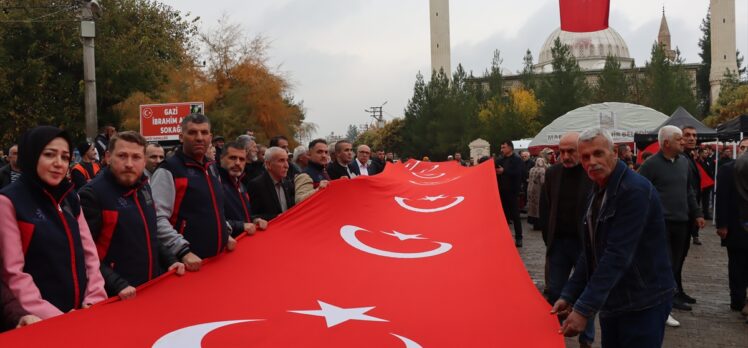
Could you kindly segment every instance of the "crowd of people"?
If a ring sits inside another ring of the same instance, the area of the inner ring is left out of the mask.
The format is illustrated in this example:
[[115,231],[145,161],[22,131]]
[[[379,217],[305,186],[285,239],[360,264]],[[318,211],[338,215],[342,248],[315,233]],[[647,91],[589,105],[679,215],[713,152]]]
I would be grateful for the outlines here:
[[643,156],[644,161],[637,164],[629,145],[615,145],[607,131],[599,129],[567,133],[560,138],[557,157],[552,149],[544,149],[534,160],[526,150],[516,154],[510,141],[501,143],[501,155],[495,162],[504,215],[513,226],[516,246],[522,247],[522,228],[518,207],[525,200],[529,224],[541,231],[546,247],[544,294],[562,321],[562,334],[579,337],[580,347],[590,347],[594,340],[594,317],[600,317],[603,347],[658,347],[662,345],[665,325],[680,326],[671,310],[691,311],[697,300],[686,293],[683,284],[683,266],[691,244],[701,245],[698,232],[705,226],[716,201],[715,222],[718,234],[727,250],[731,309],[747,316],[746,290],[748,281],[748,137],[737,143],[738,157],[734,161],[728,149],[719,163],[715,200],[710,199],[714,192],[715,154],[709,146],[697,144],[696,130],[692,127],[665,126],[658,133],[659,152]]
[[[203,260],[235,250],[238,236],[267,229],[269,221],[326,187],[331,180],[379,174],[393,155],[342,139],[330,145],[322,138],[291,150],[289,140],[281,135],[271,138],[267,146],[259,145],[249,133],[230,141],[212,134],[210,120],[203,114],[190,114],[181,123],[180,145],[168,151],[157,143],[148,143],[139,133],[106,127],[93,143],[86,142],[74,147],[68,132],[51,126],[39,126],[27,132],[8,150],[8,162],[0,171],[0,293],[4,330],[89,307],[114,295],[125,301],[137,295],[137,287],[169,271],[179,275],[200,270]],[[731,308],[747,316],[746,291],[748,275],[748,138],[738,144],[738,158],[719,167],[714,203],[710,189],[700,183],[715,172],[710,150],[697,145],[695,128],[666,126],[658,132],[659,151],[637,165],[629,146],[616,146],[607,130],[593,129],[562,135],[557,150],[544,149],[536,159],[527,152],[517,154],[511,141],[502,142],[494,164],[505,218],[513,225],[516,247],[522,247],[521,207],[526,206],[529,222],[541,231],[546,246],[544,294],[562,323],[561,334],[578,337],[581,347],[589,347],[595,339],[594,317],[600,317],[603,347],[661,347],[665,325],[680,325],[671,314],[674,309],[689,311],[698,301],[684,291],[682,272],[691,243],[698,243],[698,230],[705,226],[712,204],[716,204],[715,224],[727,250]],[[467,165],[458,152],[450,159]]]
[[238,236],[264,230],[273,219],[326,186],[330,180],[379,174],[393,156],[360,144],[354,151],[351,141],[342,140],[330,145],[323,139],[315,139],[308,145],[290,149],[288,139],[280,135],[270,139],[268,146],[260,146],[249,133],[227,143],[223,137],[212,136],[210,120],[203,114],[190,114],[181,123],[180,145],[168,151],[158,143],[149,143],[136,131],[117,132],[113,127],[105,127],[96,140],[74,146],[68,131],[49,126],[39,126],[27,132],[9,150],[8,162],[0,171],[0,303],[3,331],[77,310],[82,310],[115,295],[126,301],[137,295],[137,287],[167,272],[179,275],[200,270],[203,260],[236,249]]

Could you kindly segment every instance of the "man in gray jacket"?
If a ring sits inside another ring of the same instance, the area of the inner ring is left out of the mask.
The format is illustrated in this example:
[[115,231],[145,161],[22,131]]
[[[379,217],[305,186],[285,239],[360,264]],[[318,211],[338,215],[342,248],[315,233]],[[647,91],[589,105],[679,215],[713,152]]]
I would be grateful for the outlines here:
[[695,194],[690,183],[695,180],[691,174],[689,160],[681,154],[683,149],[682,140],[682,131],[674,126],[665,126],[660,129],[658,136],[660,151],[642,164],[639,173],[650,180],[659,193],[664,213],[672,266],[678,292],[673,300],[673,308],[684,310],[692,310],[687,302],[696,302],[683,291],[681,274],[686,255],[685,250],[690,241],[689,216],[695,216],[698,227],[703,229],[705,222]]

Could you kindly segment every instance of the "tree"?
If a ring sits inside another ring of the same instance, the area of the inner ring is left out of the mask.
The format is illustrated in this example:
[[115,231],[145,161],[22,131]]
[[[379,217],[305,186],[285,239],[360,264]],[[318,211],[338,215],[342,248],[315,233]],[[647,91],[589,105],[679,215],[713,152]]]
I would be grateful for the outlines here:
[[348,126],[348,129],[346,135],[346,139],[347,139],[352,142],[355,142],[359,135],[359,131],[357,127],[356,126],[352,124]]
[[676,59],[672,62],[667,58],[663,49],[659,44],[655,42],[652,47],[651,60],[646,63],[646,71],[644,81],[644,105],[648,106],[652,108],[668,115],[675,111],[680,105],[692,114],[696,113],[696,100],[691,87],[691,80],[683,68],[681,55],[676,49]]
[[523,58],[523,68],[520,74],[520,80],[525,88],[529,90],[535,91],[537,87],[536,81],[536,77],[534,72],[534,68],[533,57],[531,52],[528,48],[525,55]]
[[698,115],[703,117],[709,114],[711,102],[711,91],[709,77],[710,77],[711,63],[711,21],[710,12],[708,11],[706,16],[702,21],[700,28],[702,36],[699,40],[698,44],[701,50],[699,55],[702,60],[702,64],[697,71],[696,79],[698,104]]
[[541,124],[548,124],[558,117],[587,103],[590,92],[583,73],[572,54],[569,47],[561,43],[560,38],[557,37],[551,50],[553,71],[542,76],[538,89],[537,95],[541,102]]
[[[28,0],[0,14],[0,20],[5,21],[0,28],[0,76],[4,82],[0,84],[0,112],[3,116],[0,125],[3,142],[10,142],[27,129],[39,124],[50,124],[66,128],[78,139],[84,137],[82,51],[77,20],[78,2],[69,3],[38,0]],[[192,38],[197,31],[194,23],[167,5],[145,0],[101,0],[102,6],[107,9],[103,17],[97,19],[96,62],[98,116],[100,124],[110,123],[118,124],[120,120],[113,107],[138,90],[148,96],[164,82],[172,69],[191,64],[190,53]]]
[[748,85],[740,83],[736,75],[732,74],[728,74],[726,79],[722,83],[719,97],[712,109],[710,117],[705,118],[704,123],[711,127],[715,127],[724,122],[732,119],[740,115],[748,113]]
[[596,85],[593,89],[593,101],[598,103],[607,102],[625,102],[629,100],[629,88],[627,79],[620,67],[620,62],[614,57],[609,55],[606,59],[604,67],[600,75]]
[[466,148],[468,143],[474,139],[478,132],[478,88],[471,80],[461,65],[458,66],[450,81],[442,71],[433,75],[427,84],[420,73],[416,77],[413,96],[409,101],[405,110],[405,123],[403,127],[403,137],[404,143],[403,154],[410,156],[429,156],[435,158],[444,158],[458,149]]
[[481,138],[485,139],[492,144],[497,144],[508,139],[520,139],[535,134],[540,130],[541,126],[537,119],[540,107],[539,103],[532,91],[524,88],[512,88],[506,96],[496,96],[491,99],[482,105],[479,113],[479,117],[481,129]]

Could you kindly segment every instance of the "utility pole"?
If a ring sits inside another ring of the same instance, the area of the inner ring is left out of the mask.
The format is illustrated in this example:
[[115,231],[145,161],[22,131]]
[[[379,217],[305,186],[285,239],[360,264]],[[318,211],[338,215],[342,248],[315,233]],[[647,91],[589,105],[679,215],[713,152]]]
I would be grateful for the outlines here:
[[370,116],[375,119],[377,126],[377,128],[383,128],[385,124],[385,122],[383,116],[383,112],[382,110],[384,105],[388,103],[387,102],[386,100],[384,103],[379,106],[373,106],[368,109],[364,111],[371,114]]
[[100,15],[101,8],[96,0],[82,0],[81,13],[81,37],[83,49],[84,95],[85,118],[86,130],[86,136],[89,141],[93,141],[98,132],[96,92],[95,61],[95,47],[94,43],[95,33],[95,19],[94,15]]

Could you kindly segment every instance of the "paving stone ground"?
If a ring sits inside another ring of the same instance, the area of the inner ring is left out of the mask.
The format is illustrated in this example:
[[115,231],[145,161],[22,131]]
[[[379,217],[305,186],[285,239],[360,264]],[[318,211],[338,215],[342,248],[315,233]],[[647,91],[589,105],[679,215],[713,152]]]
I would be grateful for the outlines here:
[[[727,272],[727,261],[726,250],[720,246],[720,240],[711,224],[701,232],[702,245],[692,245],[685,263],[683,277],[685,291],[699,302],[693,306],[693,311],[689,312],[674,310],[672,315],[682,323],[678,328],[666,328],[664,347],[670,348],[709,347],[741,347],[748,348],[748,326],[745,319],[737,312],[730,311]],[[531,277],[536,284],[542,287],[544,275],[544,258],[545,248],[540,231],[532,231],[523,219],[524,247],[520,249],[520,254]],[[577,339],[566,339],[567,347],[578,347]],[[593,347],[599,347],[599,322],[596,326],[596,341]]]

